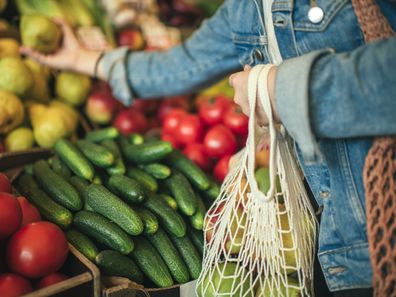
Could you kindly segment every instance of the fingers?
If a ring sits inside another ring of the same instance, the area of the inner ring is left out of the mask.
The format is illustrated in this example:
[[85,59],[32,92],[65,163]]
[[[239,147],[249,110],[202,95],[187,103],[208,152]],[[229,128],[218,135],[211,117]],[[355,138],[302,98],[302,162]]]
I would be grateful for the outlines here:
[[25,47],[21,46],[20,49],[20,53],[24,55],[28,56],[42,63],[44,63],[46,56],[38,52],[33,50],[30,48]]

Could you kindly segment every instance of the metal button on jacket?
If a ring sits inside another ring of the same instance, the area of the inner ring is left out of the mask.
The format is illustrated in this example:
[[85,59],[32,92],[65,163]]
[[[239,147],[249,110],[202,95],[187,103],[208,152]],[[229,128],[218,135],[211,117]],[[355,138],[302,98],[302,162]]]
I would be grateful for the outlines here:
[[308,12],[308,19],[311,21],[309,22],[315,23],[313,24],[319,23],[323,20],[324,16],[324,12],[323,9],[317,6],[314,6],[310,8]]
[[255,49],[254,52],[254,54],[257,60],[261,62],[264,60],[264,57],[262,53],[259,49]]

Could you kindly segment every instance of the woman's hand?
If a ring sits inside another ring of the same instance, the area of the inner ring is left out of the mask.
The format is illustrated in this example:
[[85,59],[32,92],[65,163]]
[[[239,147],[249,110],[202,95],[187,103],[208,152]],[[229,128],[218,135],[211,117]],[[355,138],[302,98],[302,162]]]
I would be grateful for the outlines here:
[[[235,89],[234,96],[234,102],[241,106],[242,111],[249,117],[250,111],[248,97],[248,79],[251,68],[250,66],[246,65],[243,71],[238,72],[231,75],[229,79],[229,84]],[[270,97],[273,114],[275,121],[279,121],[279,118],[276,109],[274,94],[275,88],[275,80],[277,67],[275,65],[270,69],[267,82],[268,84],[269,97]],[[268,125],[268,120],[260,100],[257,101],[256,112],[257,122],[260,126],[264,126]]]
[[55,53],[51,54],[45,55],[30,48],[24,47],[20,47],[20,52],[36,60],[40,63],[55,69],[73,71],[92,76],[97,58],[101,55],[99,52],[90,51],[83,48],[78,41],[71,27],[62,20],[58,19],[54,19],[54,22],[60,26],[63,35],[62,40],[62,46]]

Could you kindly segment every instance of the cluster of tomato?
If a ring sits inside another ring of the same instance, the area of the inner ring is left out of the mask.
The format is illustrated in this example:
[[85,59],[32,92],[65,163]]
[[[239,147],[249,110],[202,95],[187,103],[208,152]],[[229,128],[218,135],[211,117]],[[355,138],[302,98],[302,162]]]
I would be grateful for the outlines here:
[[67,279],[67,276],[57,272],[63,265],[68,255],[68,245],[65,235],[59,227],[49,222],[41,221],[41,217],[36,207],[31,204],[22,196],[17,197],[12,194],[10,181],[5,174],[0,173],[0,296],[5,297],[14,297],[23,295],[33,291],[33,287],[39,289]]
[[222,182],[228,171],[228,166],[231,156],[244,146],[246,141],[248,130],[248,117],[242,113],[240,107],[233,103],[231,99],[219,94],[218,96],[205,98],[198,98],[196,104],[198,109],[198,113],[190,113],[182,106],[173,106],[162,119],[162,131],[161,138],[172,143],[174,147],[182,150],[184,154],[204,170],[204,171],[213,173],[215,177],[218,181]]

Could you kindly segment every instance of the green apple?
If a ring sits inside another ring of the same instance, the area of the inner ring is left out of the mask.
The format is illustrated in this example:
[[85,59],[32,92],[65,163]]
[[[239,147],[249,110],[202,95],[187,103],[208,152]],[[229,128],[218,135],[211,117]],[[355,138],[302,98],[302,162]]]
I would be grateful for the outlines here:
[[32,148],[34,143],[33,132],[30,128],[24,127],[20,127],[15,129],[8,134],[5,139],[5,145],[6,151],[15,151],[26,150]]
[[24,46],[29,47],[42,53],[47,54],[52,53],[58,49],[60,45],[62,34],[60,27],[49,18],[42,15],[37,15],[31,14],[29,15],[23,15],[21,19],[20,28],[22,43]]
[[15,39],[11,38],[1,38],[0,41],[0,58],[7,57],[7,56],[20,57],[19,50],[19,44]]
[[24,63],[21,59],[14,57],[7,57],[0,59],[0,73],[2,74],[0,77],[0,90],[11,92],[19,97],[25,96],[33,86],[33,78],[30,70]]
[[22,103],[18,97],[11,93],[0,90],[0,134],[7,133],[17,126],[21,124],[24,118],[24,108]]
[[91,81],[89,77],[81,74],[69,72],[61,72],[56,79],[55,91],[57,96],[63,101],[73,106],[79,106],[85,102],[91,89]]
[[271,288],[267,285],[266,285],[263,290],[260,286],[256,293],[255,297],[278,297],[282,296],[295,297],[301,297],[300,290],[293,287],[299,287],[299,284],[295,279],[288,277],[287,282],[287,286],[286,286],[282,283],[280,284],[280,288],[278,289],[274,288],[271,293]]

